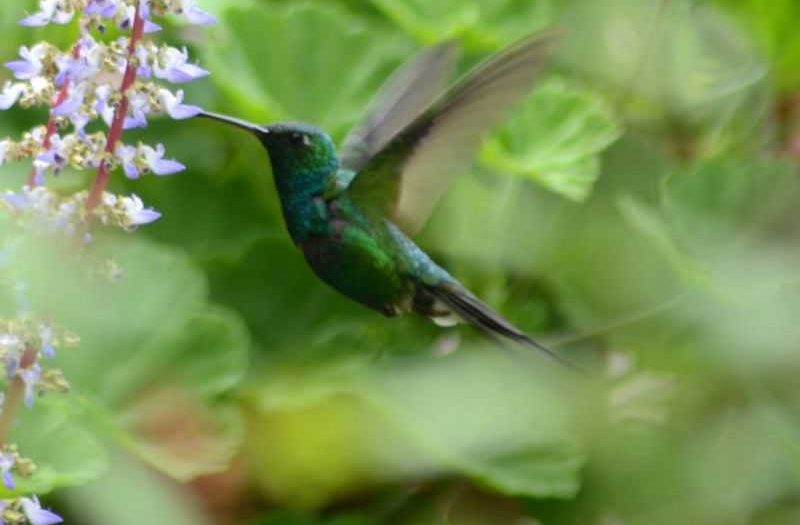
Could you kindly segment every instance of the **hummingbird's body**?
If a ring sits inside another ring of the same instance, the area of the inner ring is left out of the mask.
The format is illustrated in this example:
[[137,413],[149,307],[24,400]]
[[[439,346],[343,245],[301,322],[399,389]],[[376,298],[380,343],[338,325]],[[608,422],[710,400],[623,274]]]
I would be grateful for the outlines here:
[[445,310],[435,311],[424,290],[424,286],[449,282],[457,284],[447,272],[437,265],[396,226],[386,219],[370,216],[351,197],[347,190],[356,173],[340,168],[333,141],[321,130],[307,126],[294,124],[273,126],[271,140],[282,132],[287,134],[287,141],[299,129],[303,129],[309,141],[303,148],[318,149],[314,162],[295,163],[292,155],[271,154],[272,167],[286,225],[293,241],[301,250],[310,266],[323,281],[347,296],[388,316],[413,310],[436,318],[446,314]]
[[365,122],[349,134],[340,153],[327,133],[313,126],[292,123],[262,126],[207,112],[201,115],[252,131],[268,152],[285,222],[294,244],[301,250],[313,271],[325,282],[343,294],[389,317],[411,311],[429,317],[442,326],[463,320],[495,339],[507,338],[549,352],[478,299],[414,243],[409,236],[423,224],[450,179],[468,165],[484,131],[530,89],[551,39],[547,35],[523,40],[476,68],[444,95],[436,98],[455,59],[455,45],[443,44],[427,50],[393,76],[382,89]]

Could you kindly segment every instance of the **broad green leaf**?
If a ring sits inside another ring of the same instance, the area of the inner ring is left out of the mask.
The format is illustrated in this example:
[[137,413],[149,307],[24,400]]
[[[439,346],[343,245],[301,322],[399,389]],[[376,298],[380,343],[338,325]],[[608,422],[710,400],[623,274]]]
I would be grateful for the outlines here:
[[[31,458],[37,466],[34,475],[28,478],[15,475],[16,487],[14,494],[45,494],[58,488],[82,485],[90,482],[102,475],[106,470],[108,461],[106,450],[89,431],[71,417],[75,407],[71,409],[65,405],[70,404],[79,405],[78,401],[70,396],[60,398],[56,395],[54,401],[39,399],[32,409],[25,409],[21,411],[18,423],[13,430],[10,441],[17,444],[23,456]],[[11,494],[4,488],[0,488],[0,493],[6,498]]]
[[273,120],[301,120],[317,124],[338,138],[353,124],[362,113],[379,84],[400,61],[412,53],[408,40],[398,34],[369,26],[334,6],[306,3],[297,5],[227,9],[224,16],[225,32],[219,44],[212,47],[208,57],[215,72],[214,77],[223,90],[232,95],[240,111],[253,114],[258,118]]
[[599,154],[617,139],[622,132],[621,127],[611,110],[600,97],[591,92],[573,87],[563,80],[550,80],[531,95],[484,147],[481,159],[486,166],[500,172],[506,172],[532,180],[553,191],[568,198],[579,201],[587,198],[600,171]]

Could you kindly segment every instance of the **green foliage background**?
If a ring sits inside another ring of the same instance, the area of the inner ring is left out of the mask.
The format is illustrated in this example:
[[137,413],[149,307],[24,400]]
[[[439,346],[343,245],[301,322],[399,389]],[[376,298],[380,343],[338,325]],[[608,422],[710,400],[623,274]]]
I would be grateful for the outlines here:
[[[24,243],[10,269],[29,283],[34,306],[81,335],[83,345],[58,357],[75,389],[67,397],[44,400],[21,418],[15,438],[43,467],[21,490],[54,491],[51,501],[75,523],[220,523],[266,525],[466,524],[796,524],[800,519],[800,404],[795,374],[800,370],[798,206],[800,3],[789,0],[324,0],[312,1],[201,0],[221,21],[206,32],[169,26],[160,39],[187,42],[213,76],[188,91],[191,102],[256,121],[307,120],[342,138],[387,74],[420,47],[448,38],[460,38],[465,50],[462,70],[522,35],[556,24],[566,31],[543,83],[477,151],[475,168],[458,180],[419,239],[422,246],[513,321],[596,373],[588,380],[557,369],[535,356],[500,354],[468,330],[445,333],[419,319],[386,320],[331,292],[313,276],[285,234],[265,155],[253,139],[207,122],[157,122],[140,136],[162,142],[190,169],[174,177],[127,181],[116,173],[114,189],[138,193],[165,216],[136,234],[99,239],[95,256],[112,258],[125,272],[117,284],[100,283],[86,275],[86,263],[37,238]],[[18,46],[45,38],[66,45],[74,35],[71,28],[28,30],[14,24],[33,2],[6,0],[0,4],[0,58],[11,60]],[[13,111],[1,115],[0,136],[15,134],[45,119],[44,113]],[[52,183],[66,192],[87,186],[89,174],[66,173]],[[2,166],[2,186],[19,187],[28,166]],[[4,314],[12,314],[11,299],[3,298]]]

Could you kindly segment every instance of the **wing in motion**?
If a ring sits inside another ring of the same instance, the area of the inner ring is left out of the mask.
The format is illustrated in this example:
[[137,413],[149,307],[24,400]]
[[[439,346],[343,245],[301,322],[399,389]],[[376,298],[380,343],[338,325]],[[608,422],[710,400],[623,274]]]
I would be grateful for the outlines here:
[[357,172],[399,132],[416,119],[443,92],[454,69],[459,53],[458,45],[454,42],[449,41],[425,49],[393,73],[380,89],[370,104],[365,119],[347,135],[341,150],[340,159],[343,168]]
[[547,31],[526,38],[512,45],[473,69],[417,118],[394,136],[380,151],[375,152],[363,166],[350,186],[351,195],[367,208],[380,209],[408,234],[413,234],[422,227],[453,177],[467,170],[483,134],[502,119],[511,107],[529,92],[556,38],[555,31]]

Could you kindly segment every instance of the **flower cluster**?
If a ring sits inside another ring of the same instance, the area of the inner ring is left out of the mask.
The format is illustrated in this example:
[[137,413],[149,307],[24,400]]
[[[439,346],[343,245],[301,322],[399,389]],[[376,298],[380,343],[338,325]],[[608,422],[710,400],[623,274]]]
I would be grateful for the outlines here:
[[[8,320],[0,319],[0,360],[4,365],[7,378],[11,381],[18,377],[24,386],[24,398],[26,406],[32,406],[36,395],[41,392],[50,391],[65,391],[70,387],[59,370],[52,369],[43,371],[38,361],[39,356],[48,359],[54,358],[58,347],[76,347],[79,341],[76,335],[64,329],[23,317],[23,318]],[[26,359],[26,353],[35,357]]]
[[[21,47],[18,59],[5,63],[16,80],[6,82],[0,93],[0,111],[18,104],[24,108],[44,105],[50,108],[50,122],[30,131],[17,141],[7,139],[0,141],[0,163],[32,159],[31,187],[44,185],[46,174],[57,175],[65,168],[97,170],[97,179],[87,198],[70,200],[74,204],[81,204],[85,210],[73,210],[69,218],[84,219],[92,217],[91,210],[107,201],[104,191],[110,172],[119,167],[128,178],[137,178],[145,174],[170,175],[186,168],[176,160],[166,158],[164,145],[126,144],[121,140],[123,131],[146,126],[151,115],[165,114],[174,119],[186,119],[196,115],[201,108],[183,103],[184,92],[160,83],[183,84],[207,76],[208,72],[191,61],[187,49],[152,42],[145,36],[161,29],[152,19],[153,15],[175,14],[194,24],[213,24],[214,18],[197,6],[195,0],[40,0],[38,11],[24,18],[21,23],[28,26],[40,26],[52,23],[64,24],[78,18],[80,36],[71,49],[61,50],[47,42]],[[112,24],[130,33],[104,42],[105,29]],[[127,228],[147,222],[140,220],[105,221]],[[66,231],[77,232],[85,230],[84,226],[74,222]],[[135,208],[139,197],[119,200]],[[27,199],[7,196],[20,204]],[[153,220],[158,217],[154,212],[147,215]],[[92,125],[96,120],[102,123],[99,127]]]
[[[194,117],[201,108],[184,103],[184,91],[175,87],[208,76],[208,72],[190,59],[187,49],[156,43],[149,36],[162,28],[153,18],[170,14],[192,24],[210,24],[216,20],[193,0],[38,0],[38,9],[27,14],[20,23],[25,26],[75,23],[79,26],[78,38],[66,51],[45,41],[20,48],[18,57],[5,63],[13,78],[0,86],[0,108],[44,106],[50,110],[47,121],[16,138],[0,138],[0,165],[11,162],[30,161],[31,171],[27,186],[0,194],[0,205],[14,221],[44,233],[80,241],[68,245],[80,246],[92,243],[92,226],[101,225],[129,231],[157,220],[162,214],[145,205],[137,195],[116,195],[105,191],[111,174],[116,170],[133,180],[149,174],[164,176],[185,170],[184,164],[167,157],[164,145],[124,141],[123,134],[128,130],[146,127],[151,117],[162,114],[177,120]],[[78,345],[77,336],[51,323],[37,320],[25,295],[25,285],[11,276],[8,280],[19,294],[17,319],[0,319],[0,360],[6,376],[6,394],[0,394],[0,490],[10,494],[17,490],[17,478],[30,477],[37,468],[32,461],[20,455],[16,445],[6,442],[19,405],[32,406],[38,396],[46,392],[66,392],[70,386],[61,371],[45,365],[59,349]],[[43,508],[34,494],[0,500],[0,525],[50,525],[63,521],[56,513]],[[62,196],[45,185],[48,180],[67,169],[95,171],[94,183],[88,189]],[[102,274],[116,279],[124,272],[113,260],[107,260]],[[11,239],[0,253],[0,270],[14,245]]]

